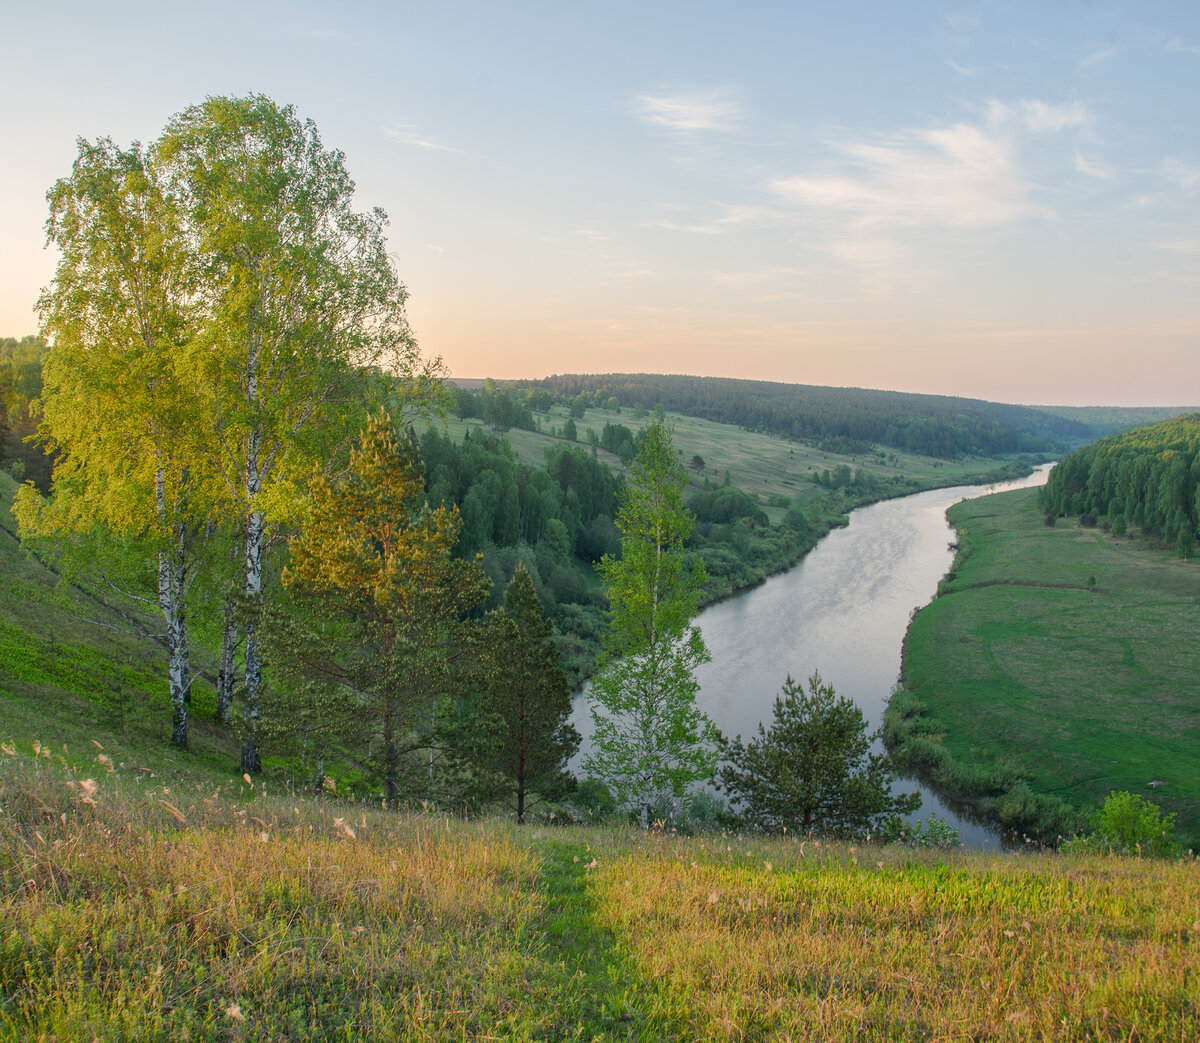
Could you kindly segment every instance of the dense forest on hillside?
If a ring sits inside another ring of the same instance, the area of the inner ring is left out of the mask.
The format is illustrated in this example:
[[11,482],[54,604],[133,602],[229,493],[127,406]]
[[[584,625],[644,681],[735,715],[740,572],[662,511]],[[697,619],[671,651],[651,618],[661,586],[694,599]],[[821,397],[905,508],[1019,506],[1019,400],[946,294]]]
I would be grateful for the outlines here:
[[614,398],[620,406],[661,404],[668,410],[809,442],[837,452],[862,452],[874,443],[949,460],[967,454],[992,455],[1017,452],[1051,452],[1094,436],[1085,423],[1024,407],[977,400],[864,389],[837,388],[721,378],[642,374],[602,374],[598,375],[558,375],[526,383],[532,389],[549,391],[560,398],[580,396],[599,405]]
[[1200,522],[1200,414],[1190,414],[1100,440],[1078,450],[1055,465],[1041,498],[1049,517],[1078,516],[1085,525],[1101,524],[1120,536],[1133,528],[1178,547],[1182,557],[1190,557]]

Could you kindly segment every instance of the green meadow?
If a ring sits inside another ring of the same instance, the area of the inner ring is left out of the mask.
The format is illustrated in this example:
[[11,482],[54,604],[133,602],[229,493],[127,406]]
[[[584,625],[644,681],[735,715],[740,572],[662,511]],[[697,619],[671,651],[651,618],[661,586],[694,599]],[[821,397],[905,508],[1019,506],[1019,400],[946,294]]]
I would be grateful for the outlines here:
[[[674,442],[694,487],[702,487],[705,480],[721,486],[727,472],[733,484],[758,500],[773,524],[779,524],[787,510],[783,500],[801,503],[826,497],[827,491],[813,481],[815,476],[842,464],[898,486],[894,494],[981,480],[1002,470],[1007,462],[993,457],[966,457],[956,460],[943,460],[893,449],[848,456],[764,433],[674,413],[667,414],[674,427]],[[555,405],[546,414],[536,414],[542,431],[511,429],[503,433],[520,461],[531,466],[543,466],[546,449],[562,441],[560,433],[570,415],[566,405]],[[577,422],[577,443],[586,447],[589,427],[599,435],[606,423],[622,424],[635,433],[653,417],[626,409],[616,412],[591,406]],[[481,420],[450,420],[448,431],[458,441],[467,430],[487,429]],[[626,470],[617,456],[599,448],[596,453],[619,474]],[[690,465],[695,455],[704,459],[703,470]]]
[[1072,812],[1095,809],[1112,789],[1136,792],[1178,816],[1178,837],[1186,847],[1200,847],[1200,565],[1140,540],[1080,527],[1069,518],[1047,528],[1034,490],[1019,490],[957,504],[948,514],[958,533],[959,554],[938,598],[916,615],[905,643],[903,691],[894,696],[889,714],[889,743],[951,794],[974,801],[1017,828],[1052,835],[1069,827]]

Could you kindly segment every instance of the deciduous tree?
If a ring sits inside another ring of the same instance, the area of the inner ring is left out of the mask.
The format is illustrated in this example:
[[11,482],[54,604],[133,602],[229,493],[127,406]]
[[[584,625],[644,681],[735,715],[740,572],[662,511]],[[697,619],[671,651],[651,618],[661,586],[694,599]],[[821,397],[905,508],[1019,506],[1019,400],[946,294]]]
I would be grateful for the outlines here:
[[610,627],[589,698],[594,727],[593,748],[583,768],[614,788],[620,803],[637,809],[644,827],[651,811],[668,799],[683,800],[692,783],[710,778],[716,764],[716,729],[696,704],[696,668],[710,658],[699,631],[692,624],[705,574],[701,562],[687,563],[683,546],[695,523],[682,498],[688,480],[672,444],[672,430],[660,417],[645,427],[616,522],[622,534],[620,558],[606,555],[598,565],[611,602]]
[[[131,546],[157,556],[157,595],[105,578],[108,587],[136,600],[156,603],[165,620],[173,742],[187,746],[187,704],[191,681],[186,613],[187,593],[195,576],[194,543],[212,506],[204,467],[190,455],[186,443],[194,415],[196,375],[188,370],[183,349],[194,331],[195,270],[186,255],[178,207],[164,191],[139,144],[121,150],[111,140],[81,141],[71,175],[58,181],[49,194],[48,240],[62,252],[53,281],[39,299],[42,329],[50,344],[43,363],[40,434],[48,451],[56,452],[53,495],[45,502],[28,486],[23,491],[17,508],[23,537],[82,537],[99,525]],[[120,569],[129,578],[129,560]]]
[[261,767],[255,732],[260,709],[262,655],[258,620],[265,578],[264,559],[275,526],[297,517],[297,491],[314,459],[328,458],[331,446],[347,435],[347,406],[359,396],[362,374],[379,366],[402,379],[414,402],[426,402],[437,390],[441,362],[421,360],[404,313],[406,292],[387,256],[384,211],[356,212],[352,207],[354,187],[341,152],[324,148],[315,125],[262,95],[239,98],[213,97],[174,116],[153,151],[185,216],[188,249],[204,276],[196,285],[205,320],[191,344],[195,369],[204,373],[202,417],[195,427],[195,448],[218,479],[226,507],[241,516],[245,569],[245,733],[241,764],[250,772]]

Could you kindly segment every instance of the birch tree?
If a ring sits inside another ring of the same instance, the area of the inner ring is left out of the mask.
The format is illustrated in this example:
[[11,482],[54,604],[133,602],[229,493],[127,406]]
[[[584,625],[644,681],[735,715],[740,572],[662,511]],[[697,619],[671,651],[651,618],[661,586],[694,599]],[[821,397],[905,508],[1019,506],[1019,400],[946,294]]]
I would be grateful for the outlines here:
[[48,241],[62,251],[53,281],[39,299],[42,329],[50,344],[44,361],[40,432],[47,451],[58,451],[52,497],[44,502],[29,485],[23,489],[16,507],[23,537],[87,537],[99,525],[134,548],[146,548],[157,557],[156,592],[151,595],[110,571],[102,582],[111,593],[157,605],[165,620],[173,743],[187,746],[187,705],[191,682],[186,611],[188,591],[195,577],[194,545],[207,514],[206,475],[186,451],[184,432],[193,421],[194,379],[180,365],[193,322],[194,270],[184,249],[178,210],[161,190],[141,145],[120,149],[110,140],[80,141],[71,176],[59,180],[49,193]]
[[589,697],[594,728],[593,749],[582,768],[614,788],[619,802],[636,809],[645,828],[651,811],[668,800],[684,800],[691,784],[711,778],[717,762],[715,726],[696,705],[695,669],[710,658],[698,629],[691,625],[705,575],[701,561],[686,562],[683,547],[695,524],[682,499],[688,480],[673,447],[671,429],[660,417],[645,427],[617,519],[622,536],[620,558],[605,555],[598,567],[605,583],[611,606],[609,630]]
[[205,373],[203,422],[195,428],[195,450],[216,477],[222,502],[240,517],[244,552],[244,707],[243,770],[258,771],[261,766],[256,734],[262,689],[261,609],[266,578],[265,557],[280,524],[298,517],[298,490],[316,460],[328,459],[334,444],[350,433],[363,373],[380,367],[401,380],[411,403],[426,403],[439,392],[440,361],[422,361],[404,315],[406,292],[386,254],[384,211],[357,212],[351,207],[354,189],[341,152],[324,148],[315,125],[260,94],[239,98],[214,97],[175,116],[153,150],[184,213],[189,251],[203,262],[204,279],[197,285],[205,322],[190,347],[195,367]]

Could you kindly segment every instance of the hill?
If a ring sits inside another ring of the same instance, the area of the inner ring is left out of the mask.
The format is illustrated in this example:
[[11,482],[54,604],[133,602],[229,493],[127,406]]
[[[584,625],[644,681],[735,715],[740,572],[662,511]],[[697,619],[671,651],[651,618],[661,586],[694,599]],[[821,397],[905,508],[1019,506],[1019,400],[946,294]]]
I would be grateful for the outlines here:
[[203,777],[171,786],[95,750],[91,768],[67,760],[59,743],[31,747],[3,740],[0,754],[0,1039],[713,1040],[730,1039],[1187,1039],[1200,1033],[1193,981],[1200,970],[1200,877],[1193,862],[1147,862],[1096,856],[966,854],[713,834],[687,838],[623,827],[529,827],[311,800],[275,788]]
[[[239,773],[236,742],[210,723],[212,689],[196,682],[191,750],[170,747],[161,647],[97,601],[18,548],[6,509],[0,511],[0,1040],[58,1039],[692,1039],[1193,1038],[1200,1024],[1191,984],[1200,970],[1200,878],[1193,864],[1049,853],[998,855],[706,833],[691,838],[623,826],[516,825],[501,819],[460,820],[429,806],[413,811],[294,792],[278,768],[251,782]],[[14,483],[0,475],[0,496],[11,498]]]
[[1095,436],[1082,421],[1031,408],[970,399],[855,388],[838,388],[722,378],[643,374],[568,374],[520,383],[562,397],[583,396],[599,403],[614,399],[621,407],[662,405],[668,410],[806,442],[842,452],[862,452],[876,445],[948,459],[966,454],[1057,453],[1070,444],[1079,444]]
[[1080,449],[1058,463],[1051,474],[1041,499],[1049,515],[1056,517],[1077,515],[1083,525],[1099,525],[1121,536],[1131,529],[1177,547],[1181,557],[1190,557],[1200,523],[1200,413],[1181,416],[1105,438]]

